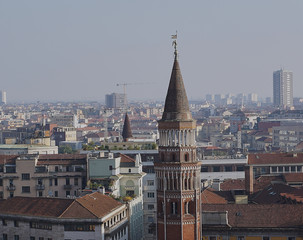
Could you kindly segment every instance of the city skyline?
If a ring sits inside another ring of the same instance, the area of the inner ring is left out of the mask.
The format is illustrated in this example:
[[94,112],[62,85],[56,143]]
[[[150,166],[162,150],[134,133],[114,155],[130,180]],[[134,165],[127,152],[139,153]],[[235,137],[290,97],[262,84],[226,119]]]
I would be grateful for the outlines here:
[[222,1],[215,2],[197,1],[191,4],[175,1],[143,3],[137,1],[125,3],[121,1],[104,3],[92,0],[89,4],[78,1],[60,1],[44,2],[34,1],[0,2],[0,30],[3,36],[0,42],[1,55],[0,59],[2,87],[9,95],[9,102],[58,101],[104,101],[104,95],[114,92],[123,93],[123,88],[117,83],[131,83],[125,90],[129,100],[164,100],[166,85],[165,81],[169,76],[173,54],[167,50],[171,45],[170,35],[178,31],[178,47],[185,86],[188,90],[188,100],[202,99],[208,93],[220,93],[255,92],[262,97],[272,96],[272,72],[279,67],[290,69],[294,74],[294,97],[300,97],[299,89],[303,88],[301,63],[303,59],[303,49],[299,48],[303,38],[303,20],[301,15],[303,3],[299,1],[286,2],[278,0],[246,2],[232,0],[227,3]]

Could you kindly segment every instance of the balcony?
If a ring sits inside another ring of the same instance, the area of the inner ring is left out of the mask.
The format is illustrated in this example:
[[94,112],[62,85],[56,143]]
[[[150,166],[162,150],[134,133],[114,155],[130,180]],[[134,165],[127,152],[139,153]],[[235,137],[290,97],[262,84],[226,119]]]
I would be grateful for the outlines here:
[[45,185],[41,184],[37,184],[39,185],[36,185],[36,190],[44,190],[45,189]]
[[16,186],[12,184],[11,183],[8,187],[7,185],[7,190],[10,191],[15,191],[16,190]]
[[64,187],[64,190],[71,190],[72,189],[72,185],[68,184],[70,185],[66,185],[62,186]]

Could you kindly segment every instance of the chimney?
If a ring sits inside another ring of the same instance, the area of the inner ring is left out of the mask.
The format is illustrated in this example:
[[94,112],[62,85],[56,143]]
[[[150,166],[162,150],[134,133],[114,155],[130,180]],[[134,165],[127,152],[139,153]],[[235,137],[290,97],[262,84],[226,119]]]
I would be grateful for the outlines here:
[[245,168],[245,186],[246,194],[248,195],[253,193],[254,176],[253,175],[253,167],[249,165],[246,165]]

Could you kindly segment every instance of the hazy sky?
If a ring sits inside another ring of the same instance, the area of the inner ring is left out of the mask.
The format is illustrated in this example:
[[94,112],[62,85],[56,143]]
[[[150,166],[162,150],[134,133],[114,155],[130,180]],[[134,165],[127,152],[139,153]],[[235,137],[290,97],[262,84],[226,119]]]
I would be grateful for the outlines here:
[[105,94],[115,92],[123,92],[123,87],[117,87],[116,83],[133,83],[125,88],[130,99],[156,99],[164,101],[167,89],[173,62],[173,49],[170,37],[178,29],[178,48],[180,55],[180,64],[184,81],[189,99],[201,99],[208,93],[246,93],[255,92],[262,96],[272,96],[272,72],[282,67],[294,71],[294,95],[303,97],[303,0],[199,0],[195,1],[173,0],[120,0],[53,0],[49,1],[33,0],[0,0],[0,88],[7,91],[8,101],[18,101],[91,100],[104,101]]

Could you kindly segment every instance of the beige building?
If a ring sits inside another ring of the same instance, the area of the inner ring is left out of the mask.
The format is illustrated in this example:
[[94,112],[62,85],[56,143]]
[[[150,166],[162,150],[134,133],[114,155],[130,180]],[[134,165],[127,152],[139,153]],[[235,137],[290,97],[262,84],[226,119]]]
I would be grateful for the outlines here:
[[11,155],[30,154],[58,154],[58,147],[56,146],[35,145],[26,144],[0,144],[0,155]]
[[86,185],[86,162],[87,156],[84,154],[61,154],[39,155],[0,155],[0,198],[6,199],[13,196],[34,197],[74,197],[79,196],[80,192]]

